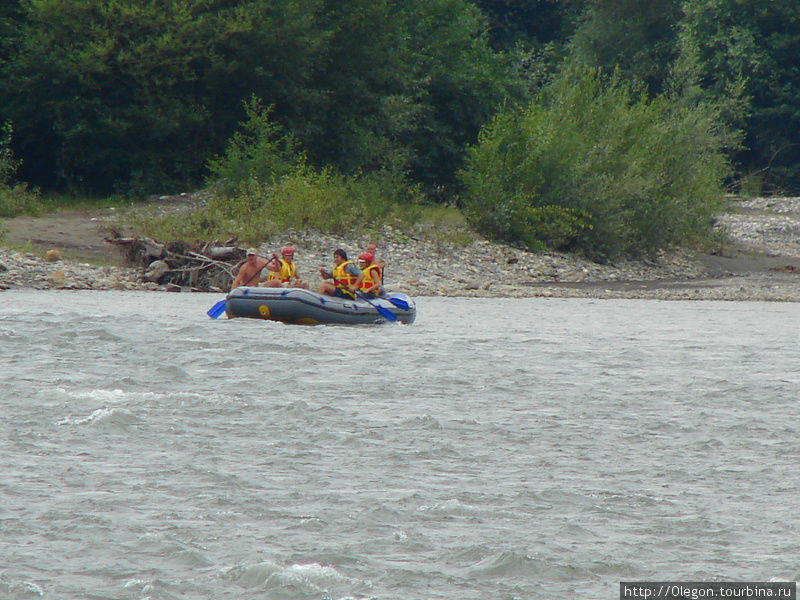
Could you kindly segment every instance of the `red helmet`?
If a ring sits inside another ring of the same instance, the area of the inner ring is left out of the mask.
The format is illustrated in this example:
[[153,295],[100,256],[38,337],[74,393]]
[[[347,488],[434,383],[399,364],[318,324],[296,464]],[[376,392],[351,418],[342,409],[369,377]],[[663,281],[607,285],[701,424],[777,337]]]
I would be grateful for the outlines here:
[[295,253],[294,248],[290,247],[287,246],[282,249],[282,254],[291,254],[293,255]]
[[373,255],[365,252],[359,255],[359,260],[363,260],[369,263],[371,263],[373,259]]

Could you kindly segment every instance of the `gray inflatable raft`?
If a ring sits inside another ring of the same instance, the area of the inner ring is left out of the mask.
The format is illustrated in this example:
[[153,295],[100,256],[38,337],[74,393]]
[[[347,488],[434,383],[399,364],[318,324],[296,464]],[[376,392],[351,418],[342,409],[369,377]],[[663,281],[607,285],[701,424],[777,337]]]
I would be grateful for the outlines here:
[[305,289],[293,288],[240,287],[231,291],[226,298],[225,312],[229,318],[245,317],[301,324],[372,324],[394,321],[410,324],[416,319],[416,305],[406,294],[394,293],[372,300],[358,299],[354,300],[322,295]]

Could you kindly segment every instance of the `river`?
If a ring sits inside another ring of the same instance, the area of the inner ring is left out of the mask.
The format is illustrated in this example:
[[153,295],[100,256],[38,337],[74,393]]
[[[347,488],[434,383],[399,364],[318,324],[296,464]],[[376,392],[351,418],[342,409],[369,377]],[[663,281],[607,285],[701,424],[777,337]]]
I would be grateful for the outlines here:
[[409,325],[299,327],[244,319],[210,320],[204,312],[220,298],[205,294],[11,290],[0,294],[0,463],[0,598],[17,599],[454,599],[617,598],[620,580],[735,581],[796,580],[800,485],[798,418],[800,304],[536,299],[522,300],[419,298],[417,323]]

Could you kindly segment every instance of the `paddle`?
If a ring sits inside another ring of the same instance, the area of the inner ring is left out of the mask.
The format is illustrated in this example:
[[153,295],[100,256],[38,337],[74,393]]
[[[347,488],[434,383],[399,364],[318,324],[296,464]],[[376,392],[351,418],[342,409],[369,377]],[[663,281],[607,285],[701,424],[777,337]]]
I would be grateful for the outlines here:
[[[387,300],[392,304],[402,310],[410,310],[410,305],[404,300],[398,298],[387,297],[383,298]],[[377,264],[379,265],[382,278],[385,274],[385,267],[386,263],[382,262]],[[374,255],[374,248],[372,253],[369,249],[367,251]]]
[[207,311],[207,315],[212,319],[216,319],[222,315],[225,311],[226,305],[226,300],[221,300],[214,305]]
[[388,297],[384,298],[397,307],[403,310],[410,310],[410,305],[406,301],[399,298]]
[[396,322],[397,318],[389,309],[382,307],[372,303],[365,295],[358,291],[355,291],[356,295],[363,300],[369,304],[374,308],[387,320],[391,322]]
[[[366,302],[371,306],[376,309],[377,312],[387,320],[391,322],[396,322],[397,318],[389,309],[382,307],[372,303],[366,296],[357,290],[354,293],[360,298]],[[334,283],[341,286],[348,291],[350,291],[346,284],[335,278],[333,278]]]

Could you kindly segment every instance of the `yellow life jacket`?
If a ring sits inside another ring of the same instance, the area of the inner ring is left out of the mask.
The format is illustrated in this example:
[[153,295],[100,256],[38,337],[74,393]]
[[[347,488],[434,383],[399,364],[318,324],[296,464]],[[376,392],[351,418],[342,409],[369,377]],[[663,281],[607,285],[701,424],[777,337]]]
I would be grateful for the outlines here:
[[[368,265],[363,271],[364,276],[361,282],[359,287],[361,291],[365,291],[372,287],[377,281],[377,279],[373,279],[373,271],[377,271],[376,275],[380,275],[380,267],[377,265]],[[375,290],[372,293],[378,294],[379,290]]]
[[279,280],[284,283],[290,282],[291,280],[296,278],[296,265],[294,262],[290,263],[281,258],[280,259],[281,266],[279,272],[271,271],[268,277],[269,280]]
[[352,276],[346,269],[347,266],[354,264],[351,260],[343,261],[339,266],[335,266],[332,273],[337,287],[342,288],[351,285],[356,282],[356,277]]

